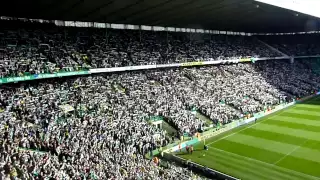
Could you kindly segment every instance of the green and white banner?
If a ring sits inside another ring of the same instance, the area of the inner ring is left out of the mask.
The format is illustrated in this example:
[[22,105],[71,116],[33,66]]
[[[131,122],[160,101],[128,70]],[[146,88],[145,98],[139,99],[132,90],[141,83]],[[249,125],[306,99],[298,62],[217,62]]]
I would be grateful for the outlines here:
[[89,71],[75,71],[71,72],[62,72],[50,74],[37,74],[24,76],[18,77],[12,77],[4,78],[0,78],[0,84],[11,83],[13,82],[26,81],[40,79],[50,78],[61,77],[67,76],[82,75],[89,74]]

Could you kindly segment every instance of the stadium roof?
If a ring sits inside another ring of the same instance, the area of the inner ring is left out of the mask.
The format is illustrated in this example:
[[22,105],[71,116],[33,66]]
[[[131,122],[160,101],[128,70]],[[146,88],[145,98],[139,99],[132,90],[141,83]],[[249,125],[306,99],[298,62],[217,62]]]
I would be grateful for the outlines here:
[[40,0],[31,0],[27,1],[17,0],[10,0],[0,7],[1,16],[21,17],[38,19],[59,20],[85,21],[94,22],[102,22],[124,24],[147,25],[154,25],[174,27],[185,27],[244,32],[287,32],[310,31],[319,30],[320,24],[318,19],[314,17],[302,14],[297,14],[296,12],[269,5],[256,2],[252,0]]

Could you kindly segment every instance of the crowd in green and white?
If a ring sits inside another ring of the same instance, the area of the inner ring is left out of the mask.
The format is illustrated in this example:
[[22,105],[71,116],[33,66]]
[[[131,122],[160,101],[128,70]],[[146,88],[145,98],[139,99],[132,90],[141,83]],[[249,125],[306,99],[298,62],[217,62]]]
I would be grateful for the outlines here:
[[[2,110],[0,114],[1,124],[1,134],[2,162],[1,166],[2,178],[9,177],[19,179],[149,179],[191,179],[195,175],[190,171],[173,165],[168,169],[161,168],[152,161],[145,159],[144,155],[155,149],[168,144],[169,139],[165,136],[165,132],[150,125],[145,118],[144,108],[138,107],[136,102],[113,82],[125,76],[113,77],[96,76],[92,77],[79,78],[64,80],[55,80],[32,84],[26,84],[15,86],[1,87],[1,106]],[[58,107],[66,104],[80,110],[67,113]]]
[[258,36],[258,38],[269,44],[284,53],[290,56],[319,56],[320,54],[320,46],[319,42],[320,38],[318,33],[311,34],[307,33],[307,34],[278,35]]
[[190,33],[162,32],[128,30],[124,30],[85,28],[58,27],[53,24],[43,23],[36,23],[13,21],[0,21],[0,77],[4,77],[21,76],[29,74],[50,73],[61,71],[72,71],[90,68],[103,68],[155,64],[169,64],[182,62],[209,61],[235,59],[250,57],[275,57],[280,55],[252,37],[219,35]]
[[[160,116],[179,131],[178,135],[187,134],[191,136],[204,129],[206,122],[196,114],[201,113],[206,116],[215,124],[219,122],[223,124],[242,118],[249,114],[263,111],[265,107],[270,107],[312,94],[320,88],[320,77],[312,72],[304,62],[297,62],[290,64],[285,61],[262,61],[262,62],[192,68],[155,70],[140,72],[129,72],[81,77],[40,80],[0,86],[0,160],[1,179],[135,179],[190,179],[197,178],[194,173],[186,169],[173,165],[168,168],[161,167],[143,156],[149,152],[171,142],[171,138],[167,132],[152,125],[148,121],[153,116]],[[193,113],[193,109],[197,109],[197,113]]]

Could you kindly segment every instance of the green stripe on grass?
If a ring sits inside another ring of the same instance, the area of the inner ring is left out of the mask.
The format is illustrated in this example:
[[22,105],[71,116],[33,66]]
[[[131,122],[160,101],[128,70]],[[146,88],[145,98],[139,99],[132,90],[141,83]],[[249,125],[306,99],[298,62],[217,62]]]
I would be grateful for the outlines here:
[[289,109],[293,111],[297,109],[308,111],[318,112],[319,110],[319,106],[318,105],[310,107],[311,106],[307,107],[309,106],[303,106],[299,105],[298,107],[298,105],[294,108]]
[[313,176],[320,177],[320,170],[316,167],[320,167],[320,164],[316,162],[313,161],[309,161],[305,159],[298,158],[291,156],[287,156],[287,157],[280,161],[277,165],[278,166],[286,168],[289,168],[293,170],[301,172],[305,174],[309,174]]
[[300,137],[316,141],[320,141],[320,134],[319,132],[305,131],[307,130],[294,129],[286,127],[276,126],[277,125],[262,124],[257,125],[259,126],[255,126],[251,128],[254,129],[266,131],[272,132],[279,133],[287,135],[295,136],[296,137]]
[[243,134],[261,138],[269,140],[276,140],[276,141],[290,144],[295,145],[299,145],[304,144],[301,146],[308,148],[318,150],[320,149],[320,141],[316,141],[305,138],[294,136],[284,134],[275,132],[266,131],[250,128],[251,129],[247,129],[239,133]]
[[226,151],[241,155],[242,156],[243,156],[255,159],[268,163],[273,163],[275,162],[282,157],[283,157],[283,154],[275,152],[273,152],[259,148],[254,147],[244,144],[230,141],[226,140],[222,140],[220,141],[219,141],[210,146]]
[[275,126],[286,127],[293,129],[297,129],[302,130],[316,132],[320,132],[320,128],[318,126],[314,126],[302,124],[293,123],[289,122],[285,122],[281,121],[273,120],[270,119],[270,120],[262,122],[262,124],[275,125]]
[[[255,124],[253,123],[249,125],[243,126],[237,128],[206,140],[206,144],[210,146],[208,151],[203,150],[203,143],[199,143],[195,147],[196,150],[193,155],[188,154],[179,156],[187,159],[191,159],[196,162],[242,179],[255,180],[273,179],[277,180],[288,179],[292,180],[313,179],[319,180],[320,174],[320,105],[320,95],[310,100],[297,104],[288,108],[269,115],[261,119]],[[205,157],[201,156],[205,153]]]
[[302,115],[310,115],[320,117],[320,112],[318,111],[303,110],[302,109],[294,108],[296,109],[291,109],[286,112],[290,112],[295,113]]
[[207,153],[211,155],[209,156],[215,157],[215,156],[220,159],[224,158],[226,162],[236,164],[241,167],[243,166],[245,167],[249,167],[256,172],[258,172],[261,174],[267,174],[269,177],[271,173],[272,174],[275,175],[273,179],[292,179],[290,180],[305,178],[305,176],[304,176],[283,168],[278,168],[280,167],[270,164],[265,164],[267,163],[257,161],[253,159],[249,159],[245,157],[234,154],[218,149],[213,148]]
[[282,115],[284,116],[298,118],[312,120],[319,120],[320,118],[319,116],[311,115],[296,113],[293,111],[292,112],[286,111],[288,112],[284,112]]
[[[296,104],[295,107],[298,108],[300,107],[305,108],[315,109],[319,109],[319,106],[318,105],[308,104]],[[295,109],[294,107],[293,109]]]
[[271,118],[269,119],[276,121],[280,121],[292,123],[301,124],[307,125],[316,126],[320,127],[320,120],[316,121],[318,120],[311,120],[298,118],[288,117],[283,115],[279,115]]
[[[225,139],[224,141],[229,141],[261,149],[268,151],[282,154],[287,156],[288,155],[303,159],[320,163],[320,151],[304,147],[303,146],[306,141],[307,143],[307,140],[303,142],[299,145],[295,145],[279,142],[275,140],[268,140],[256,137],[240,134],[236,134],[238,135],[231,136]],[[210,146],[215,146],[215,143]]]

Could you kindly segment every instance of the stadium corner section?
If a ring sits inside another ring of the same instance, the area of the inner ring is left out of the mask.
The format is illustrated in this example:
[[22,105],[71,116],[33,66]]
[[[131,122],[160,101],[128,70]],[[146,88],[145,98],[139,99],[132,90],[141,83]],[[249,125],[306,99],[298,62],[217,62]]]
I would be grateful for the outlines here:
[[202,141],[204,141],[207,139],[212,138],[223,133],[252,122],[256,120],[267,116],[274,113],[292,106],[293,105],[310,99],[320,94],[320,91],[313,94],[297,100],[293,102],[289,103],[279,104],[281,105],[275,106],[272,110],[264,112],[264,111],[254,114],[253,117],[246,119],[242,119],[234,121],[231,123],[227,124],[219,129],[217,128],[213,128],[207,131],[202,133],[198,133],[190,140],[185,142],[179,143],[174,146],[172,146],[163,151],[163,153],[159,152],[166,159],[177,162],[180,164],[188,164],[197,170],[202,172],[217,179],[221,179],[236,180],[237,178],[231,176],[215,170],[208,168],[196,163],[189,160],[184,159],[173,154],[174,153],[186,148],[186,146],[189,146],[197,144]]

